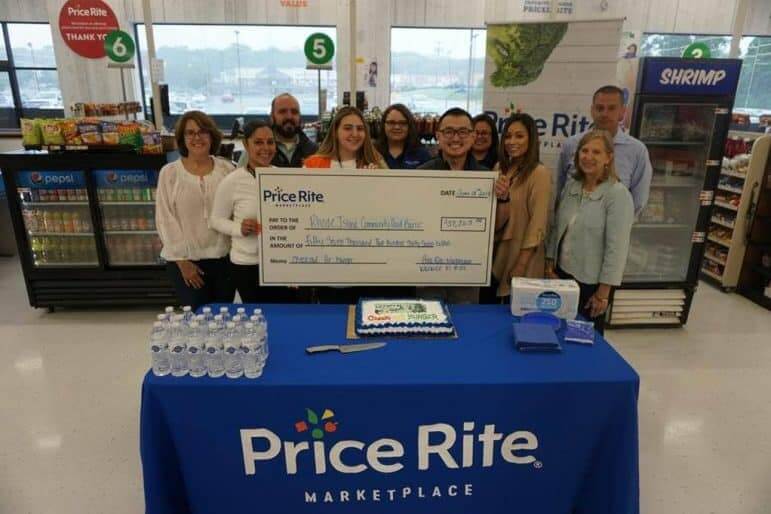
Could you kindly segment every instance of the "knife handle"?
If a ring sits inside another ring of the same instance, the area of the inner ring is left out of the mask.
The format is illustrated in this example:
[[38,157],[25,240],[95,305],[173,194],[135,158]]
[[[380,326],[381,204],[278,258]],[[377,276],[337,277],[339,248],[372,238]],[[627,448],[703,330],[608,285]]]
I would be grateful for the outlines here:
[[305,351],[309,354],[324,352],[329,351],[335,351],[339,350],[339,345],[321,345],[319,346],[315,346],[307,347]]

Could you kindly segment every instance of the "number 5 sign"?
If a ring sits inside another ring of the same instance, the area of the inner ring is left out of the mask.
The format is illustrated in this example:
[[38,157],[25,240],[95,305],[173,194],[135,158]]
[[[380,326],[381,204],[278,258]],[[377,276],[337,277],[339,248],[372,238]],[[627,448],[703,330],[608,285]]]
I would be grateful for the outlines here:
[[313,33],[305,40],[304,51],[306,57],[309,62],[315,65],[323,65],[328,63],[334,58],[334,44],[330,37],[322,33]]
[[109,33],[105,39],[104,47],[107,56],[114,62],[123,63],[133,58],[135,51],[135,46],[130,34],[120,30],[116,30]]

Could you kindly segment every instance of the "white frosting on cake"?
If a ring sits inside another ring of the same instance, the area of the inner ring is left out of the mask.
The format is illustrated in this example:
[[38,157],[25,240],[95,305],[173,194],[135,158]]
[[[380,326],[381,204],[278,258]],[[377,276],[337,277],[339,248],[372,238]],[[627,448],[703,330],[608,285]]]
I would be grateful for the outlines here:
[[359,307],[359,318],[357,322],[357,333],[366,335],[389,334],[453,334],[453,328],[444,305],[440,301],[432,300],[375,300],[361,300]]

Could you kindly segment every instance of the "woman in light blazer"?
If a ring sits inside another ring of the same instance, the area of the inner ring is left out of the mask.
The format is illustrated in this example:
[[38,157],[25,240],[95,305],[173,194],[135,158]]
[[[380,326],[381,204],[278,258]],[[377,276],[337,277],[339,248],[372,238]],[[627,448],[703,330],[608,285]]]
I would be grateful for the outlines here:
[[620,285],[627,257],[632,224],[634,219],[634,208],[630,192],[618,179],[614,165],[613,140],[607,131],[593,130],[582,137],[574,158],[576,173],[563,189],[556,209],[553,226],[548,238],[546,272],[549,278],[572,278],[578,282],[580,289],[579,313],[593,321],[597,332],[604,333],[604,316],[607,309],[612,287]]

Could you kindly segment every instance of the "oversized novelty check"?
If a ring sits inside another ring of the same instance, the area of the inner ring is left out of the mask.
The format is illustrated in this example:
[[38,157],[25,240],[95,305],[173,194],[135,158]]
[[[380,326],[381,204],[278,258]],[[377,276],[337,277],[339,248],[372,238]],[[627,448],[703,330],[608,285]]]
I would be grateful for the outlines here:
[[258,172],[262,232],[260,247],[260,283],[264,285],[413,285],[487,286],[490,278],[494,228],[495,200],[493,191],[496,173],[475,171],[449,172],[440,171],[265,169]]

